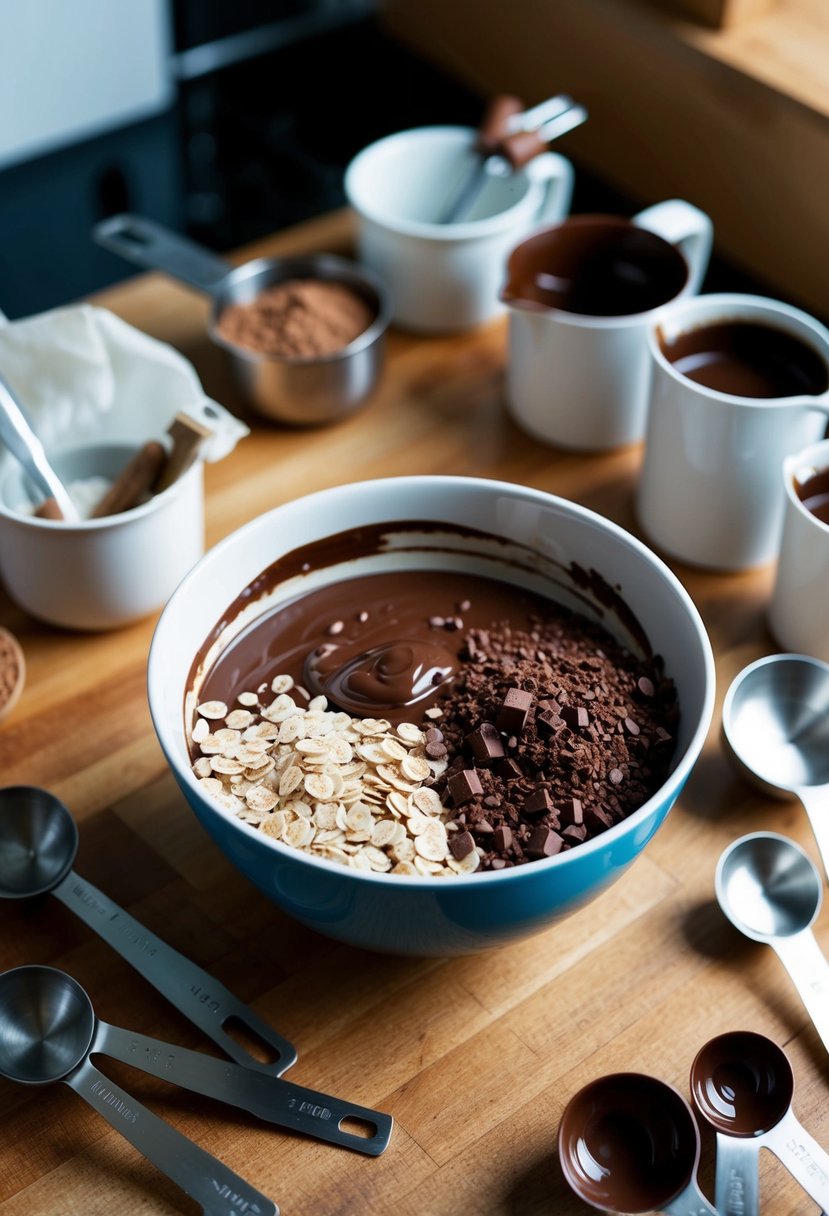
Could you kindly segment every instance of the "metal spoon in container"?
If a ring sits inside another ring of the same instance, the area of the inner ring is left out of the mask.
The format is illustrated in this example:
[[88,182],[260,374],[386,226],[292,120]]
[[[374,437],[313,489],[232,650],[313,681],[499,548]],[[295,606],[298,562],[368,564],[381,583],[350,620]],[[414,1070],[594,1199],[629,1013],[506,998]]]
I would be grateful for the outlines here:
[[66,488],[48,461],[42,443],[34,431],[26,412],[1,374],[0,377],[0,438],[45,498],[53,498],[66,522],[79,522],[80,516]]
[[170,1126],[97,1070],[88,1059],[95,1046],[98,1029],[92,1007],[82,989],[67,976],[44,967],[24,967],[0,975],[0,1075],[24,1085],[44,1085],[60,1081],[72,1088],[146,1157],[197,1202],[208,1216],[237,1216],[242,1211],[267,1216],[278,1216],[278,1206],[223,1164]]
[[[18,786],[0,788],[0,898],[17,899],[51,893],[69,908],[238,1064],[278,1076],[297,1060],[296,1048],[208,973],[155,935],[107,896],[72,871],[78,847],[78,829],[67,807],[49,792],[36,787]],[[233,1019],[267,1045],[276,1058],[273,1063],[263,1063],[227,1032],[226,1024]]]
[[773,1151],[811,1198],[825,1209],[829,1201],[829,1156],[796,1119],[791,1109],[794,1086],[793,1072],[785,1053],[767,1037],[751,1032],[732,1032],[717,1037],[704,1044],[691,1068],[691,1091],[698,1111],[717,1133],[716,1185],[715,1205],[720,1216],[755,1216],[758,1211],[758,1156],[763,1146]]
[[699,1131],[691,1109],[676,1089],[661,1081],[643,1074],[621,1073],[601,1077],[584,1087],[570,1100],[562,1116],[558,1138],[559,1157],[566,1180],[574,1192],[587,1203],[602,1211],[634,1214],[660,1211],[673,1216],[718,1216],[699,1189],[696,1178],[700,1149]]
[[788,972],[825,1046],[829,1050],[829,964],[819,948],[811,929],[822,904],[822,883],[817,869],[803,850],[785,837],[772,833],[753,833],[737,839],[720,856],[715,877],[716,897],[724,914],[738,930],[751,939],[772,946]]
[[827,876],[829,872],[829,664],[808,656],[788,654],[779,654],[760,659],[744,668],[733,681],[726,695],[723,708],[723,732],[727,745],[743,773],[766,794],[779,798],[798,797],[802,803],[811,823]]
[[[70,1026],[86,1028],[72,1041],[83,1055],[103,1054],[170,1083],[242,1109],[270,1123],[373,1156],[383,1153],[389,1142],[394,1121],[389,1116],[271,1076],[99,1021],[86,992],[71,976],[53,968],[29,965],[0,974],[0,1040],[0,1054],[12,1052],[17,1060],[48,1049],[50,1040],[44,1042],[41,1027],[71,1010]],[[371,1135],[361,1135],[341,1128],[347,1119],[371,1129]]]

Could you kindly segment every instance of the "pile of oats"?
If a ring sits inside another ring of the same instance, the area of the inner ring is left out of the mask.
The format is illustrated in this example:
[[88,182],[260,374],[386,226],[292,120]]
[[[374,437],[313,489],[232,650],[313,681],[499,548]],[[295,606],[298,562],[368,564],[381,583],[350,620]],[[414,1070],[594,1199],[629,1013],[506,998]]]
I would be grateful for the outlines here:
[[302,707],[290,693],[307,696],[288,675],[278,675],[269,686],[275,698],[267,705],[260,698],[267,688],[238,694],[238,708],[231,709],[222,701],[201,702],[190,738],[201,754],[192,767],[203,789],[225,808],[268,835],[306,853],[362,870],[406,875],[447,876],[475,872],[483,851],[468,846],[467,839],[430,785],[445,770],[446,760],[427,757],[425,733],[415,724],[405,722],[393,727],[385,719],[359,718],[330,710],[325,696],[316,696]]

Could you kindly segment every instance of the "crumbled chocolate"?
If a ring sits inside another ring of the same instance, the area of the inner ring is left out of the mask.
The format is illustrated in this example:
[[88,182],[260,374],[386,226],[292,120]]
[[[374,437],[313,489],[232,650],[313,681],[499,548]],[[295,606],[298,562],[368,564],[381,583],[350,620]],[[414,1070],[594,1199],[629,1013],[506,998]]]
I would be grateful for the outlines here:
[[451,764],[434,787],[455,809],[462,831],[453,833],[483,850],[481,868],[495,870],[557,855],[608,829],[636,810],[663,784],[670,770],[678,713],[675,687],[663,674],[659,660],[641,661],[594,623],[562,609],[524,631],[506,625],[468,632],[461,652],[462,668],[441,702],[441,743]]

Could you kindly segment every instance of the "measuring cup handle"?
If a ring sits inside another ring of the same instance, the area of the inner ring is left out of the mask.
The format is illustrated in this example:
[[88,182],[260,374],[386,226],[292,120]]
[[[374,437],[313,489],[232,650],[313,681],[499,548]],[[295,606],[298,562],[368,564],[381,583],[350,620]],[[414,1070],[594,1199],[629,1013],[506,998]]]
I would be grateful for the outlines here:
[[546,186],[544,196],[534,222],[539,224],[561,220],[567,213],[570,206],[574,185],[574,171],[571,163],[565,158],[556,153],[546,152],[537,157],[526,165],[524,171],[530,179]]
[[[101,1052],[168,1082],[247,1111],[268,1122],[308,1134],[316,1138],[372,1156],[380,1155],[389,1143],[393,1122],[391,1116],[272,1077],[180,1047],[99,1022],[91,1052]],[[342,1130],[340,1124],[346,1119],[359,1120],[375,1129],[370,1137]]]
[[655,233],[679,249],[687,261],[689,269],[688,288],[692,295],[699,291],[709,263],[713,242],[713,226],[709,216],[685,200],[675,199],[662,202],[637,213],[631,221],[634,225]]
[[790,1110],[777,1125],[763,1136],[761,1142],[773,1152],[811,1198],[825,1210],[829,1207],[829,1155],[802,1126],[794,1114]]
[[[823,786],[819,788],[799,787],[797,792],[809,819],[821,857],[825,873],[829,881],[829,786]],[[825,405],[825,410],[829,415],[829,401]]]
[[280,1216],[277,1205],[216,1159],[151,1112],[98,1071],[87,1059],[66,1079],[66,1083],[100,1114],[140,1152],[200,1205],[206,1216],[238,1216],[242,1210],[251,1216]]
[[718,1133],[716,1137],[715,1198],[715,1207],[720,1216],[758,1216],[759,1208],[758,1145],[752,1140],[744,1140]]
[[668,1204],[661,1209],[668,1216],[720,1216],[716,1209],[711,1205],[699,1189],[693,1178],[684,1191]]
[[771,943],[787,970],[825,1047],[829,1052],[829,965],[810,928],[788,937],[775,938]]
[[99,222],[92,230],[93,239],[100,245],[143,268],[163,271],[208,295],[215,295],[230,271],[230,264],[197,244],[154,222],[139,216],[123,213]]
[[[208,973],[151,932],[91,884],[71,871],[51,892],[74,912],[190,1020],[203,1031],[232,1059],[249,1068],[278,1076],[296,1061],[297,1053],[292,1045]],[[256,1057],[229,1034],[225,1027],[229,1019],[237,1021],[268,1047],[275,1057],[273,1062],[265,1063]]]

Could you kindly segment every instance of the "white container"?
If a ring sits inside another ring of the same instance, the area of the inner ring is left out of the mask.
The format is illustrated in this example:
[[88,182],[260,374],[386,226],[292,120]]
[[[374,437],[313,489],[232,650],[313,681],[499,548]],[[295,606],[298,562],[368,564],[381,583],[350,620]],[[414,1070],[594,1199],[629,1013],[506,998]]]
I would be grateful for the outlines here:
[[824,440],[783,461],[783,479],[785,498],[783,530],[775,584],[769,611],[769,623],[772,633],[787,651],[807,654],[829,663],[829,527],[808,510],[797,494],[796,484],[802,484],[816,473],[829,469],[829,440]]
[[[595,240],[601,241],[609,234],[642,229],[677,250],[676,260],[686,271],[678,293],[660,307],[626,315],[586,315],[521,299],[507,286],[504,294],[510,306],[509,345],[506,394],[510,412],[520,426],[536,439],[566,449],[590,452],[609,450],[642,440],[645,430],[648,384],[647,331],[673,299],[697,293],[707,268],[712,244],[712,223],[704,213],[683,200],[669,200],[644,210],[629,221],[614,217],[571,217],[552,231],[527,240],[528,247],[549,237],[565,238],[583,233],[587,222],[595,228]],[[538,279],[565,273],[554,260],[539,266]],[[515,250],[509,264],[512,268],[522,252]]]
[[438,223],[440,212],[478,160],[473,148],[477,133],[470,128],[449,126],[420,128],[391,135],[367,147],[347,166],[344,192],[358,216],[358,248],[361,261],[382,279],[391,295],[394,323],[425,334],[463,330],[490,320],[504,311],[498,297],[508,251],[535,226],[562,218],[569,208],[574,179],[571,163],[557,154],[543,153],[506,178],[491,178],[466,222]]
[[[717,391],[683,376],[664,355],[655,328],[648,335],[652,373],[645,455],[637,497],[639,520],[652,541],[670,555],[697,566],[723,570],[749,568],[772,561],[778,554],[785,500],[780,474],[781,459],[817,441],[823,435],[829,410],[829,395],[779,398],[747,398]],[[776,300],[741,294],[713,294],[678,303],[660,323],[666,341],[692,328],[734,320],[770,325],[804,342],[829,364],[829,329],[807,314]]]
[[[203,465],[199,461],[165,491],[118,515],[72,523],[37,518],[9,508],[26,497],[22,485],[25,476],[15,466],[6,465],[0,478],[0,561],[7,590],[14,600],[33,616],[54,625],[79,630],[105,630],[123,626],[160,609],[204,550]],[[131,445],[91,446],[72,453],[72,460],[56,455],[54,463],[59,476],[74,466],[77,477],[98,473],[113,479],[136,449]],[[86,468],[79,469],[77,456],[83,456]]]

